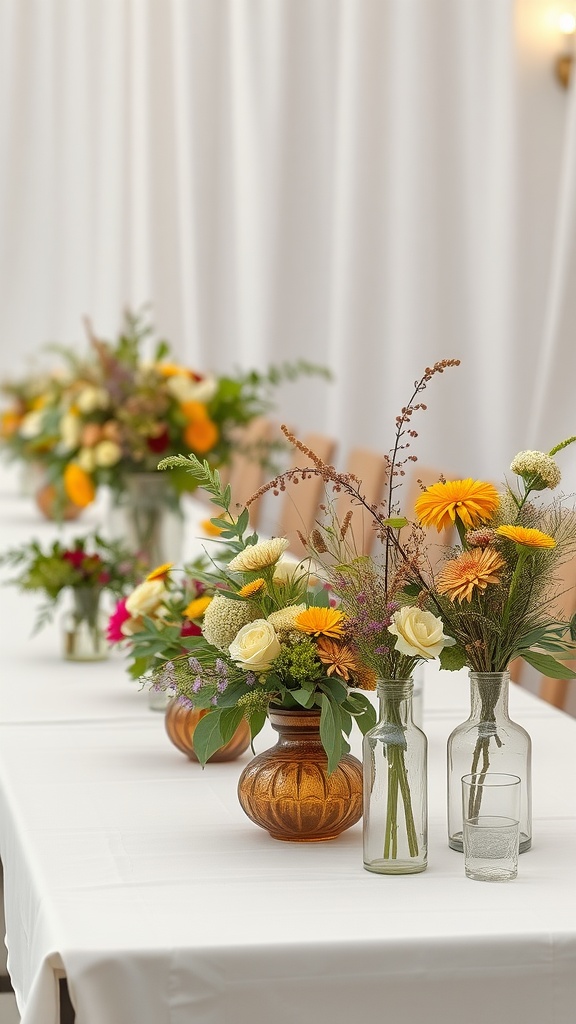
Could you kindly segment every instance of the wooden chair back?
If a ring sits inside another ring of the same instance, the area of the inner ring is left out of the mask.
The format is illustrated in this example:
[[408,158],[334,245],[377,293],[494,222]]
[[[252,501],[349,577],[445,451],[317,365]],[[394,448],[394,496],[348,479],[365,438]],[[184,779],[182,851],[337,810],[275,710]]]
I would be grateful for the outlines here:
[[[267,443],[271,441],[274,429],[273,422],[265,417],[258,417],[245,427],[238,435],[238,448],[232,459],[228,479],[231,490],[233,506],[237,505],[241,509],[249,498],[261,487],[269,475],[262,463]],[[250,523],[253,528],[257,527],[260,515],[260,498],[249,506]]]
[[[345,472],[352,474],[360,481],[359,489],[370,505],[377,505],[382,501],[387,475],[387,462],[381,453],[360,446],[351,450],[346,461]],[[358,554],[370,554],[373,548],[376,536],[373,518],[368,510],[352,500],[347,493],[341,491],[335,502],[335,511],[341,524],[348,512],[353,513],[348,534],[353,540],[354,547]]]

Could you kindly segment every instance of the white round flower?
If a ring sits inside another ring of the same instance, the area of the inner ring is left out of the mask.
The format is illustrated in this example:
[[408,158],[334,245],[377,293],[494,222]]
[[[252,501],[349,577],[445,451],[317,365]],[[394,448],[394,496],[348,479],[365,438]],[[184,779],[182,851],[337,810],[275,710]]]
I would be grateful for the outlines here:
[[121,447],[116,442],[109,440],[103,440],[94,446],[94,459],[97,466],[104,468],[110,467],[118,463],[122,455]]
[[76,453],[75,461],[86,473],[91,474],[96,467],[96,465],[93,448],[83,447]]
[[443,634],[443,622],[431,612],[414,607],[403,607],[394,613],[388,631],[397,637],[395,649],[408,656],[429,659],[437,657],[445,646],[451,646],[456,642]]
[[164,599],[166,592],[166,588],[164,582],[158,578],[154,580],[146,580],[137,586],[126,601],[126,608],[132,617],[136,617],[149,614],[157,609]]
[[266,619],[258,619],[242,627],[229,647],[230,657],[244,670],[265,671],[279,654],[281,649],[280,643],[273,627]]
[[206,405],[215,395],[218,386],[215,377],[208,376],[197,382],[187,374],[175,374],[166,380],[166,388],[180,404],[195,401]]
[[76,448],[80,441],[81,428],[79,417],[73,413],[69,412],[61,416],[59,427],[61,444],[65,449],[70,451]]
[[205,612],[202,624],[202,633],[208,643],[222,651],[227,651],[230,644],[235,638],[240,628],[252,621],[258,613],[255,606],[249,602],[234,600],[217,594],[211,602]]
[[289,541],[285,538],[271,538],[247,547],[233,558],[228,565],[228,569],[233,572],[257,571],[275,565],[289,546]]
[[109,394],[104,388],[88,385],[78,394],[75,403],[80,412],[84,414],[89,414],[97,410],[107,408],[109,404]]
[[288,606],[270,613],[267,619],[277,632],[295,630],[296,628],[294,624],[295,620],[306,608],[305,602],[300,604]]
[[22,420],[18,431],[21,437],[28,439],[33,439],[42,433],[43,421],[43,410],[35,410],[26,414]]
[[513,472],[529,481],[534,490],[554,489],[561,482],[561,471],[552,457],[545,453],[538,451],[526,450],[517,454],[512,462],[510,467]]

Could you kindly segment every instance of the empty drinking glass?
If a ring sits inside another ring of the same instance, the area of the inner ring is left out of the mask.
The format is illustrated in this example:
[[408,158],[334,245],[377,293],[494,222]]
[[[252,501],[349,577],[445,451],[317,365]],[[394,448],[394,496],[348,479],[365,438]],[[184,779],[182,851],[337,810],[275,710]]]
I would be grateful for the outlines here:
[[521,781],[518,776],[508,774],[487,772],[464,775],[462,779],[463,835],[466,876],[471,879],[485,881],[506,881],[516,878],[518,858]]

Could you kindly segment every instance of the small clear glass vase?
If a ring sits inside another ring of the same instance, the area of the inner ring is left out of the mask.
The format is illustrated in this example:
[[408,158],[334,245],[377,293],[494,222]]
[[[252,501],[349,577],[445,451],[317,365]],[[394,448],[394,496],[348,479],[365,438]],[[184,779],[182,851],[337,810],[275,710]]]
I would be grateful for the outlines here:
[[383,680],[378,683],[379,719],[377,725],[366,733],[363,742],[364,794],[363,827],[364,867],[370,871],[385,874],[404,874],[421,872],[427,867],[427,738],[414,722],[412,712],[413,680]]
[[100,603],[103,588],[95,587],[72,587],[73,607],[64,616],[62,627],[63,637],[63,655],[66,660],[87,662],[105,660],[109,655],[109,647],[106,637],[106,630],[108,617],[101,608]]
[[167,562],[177,562],[181,559],[184,534],[184,521],[178,498],[165,474],[160,472],[127,473],[124,489],[113,501],[109,514],[108,533],[114,539],[121,539],[137,554],[150,569]]
[[530,849],[532,837],[531,806],[531,738],[524,728],[511,720],[508,713],[509,671],[488,673],[470,671],[471,712],[468,720],[457,726],[449,737],[447,746],[448,794],[448,835],[450,848],[463,853],[462,797],[461,778],[467,774],[495,772],[519,776],[521,780],[520,837],[520,854]]

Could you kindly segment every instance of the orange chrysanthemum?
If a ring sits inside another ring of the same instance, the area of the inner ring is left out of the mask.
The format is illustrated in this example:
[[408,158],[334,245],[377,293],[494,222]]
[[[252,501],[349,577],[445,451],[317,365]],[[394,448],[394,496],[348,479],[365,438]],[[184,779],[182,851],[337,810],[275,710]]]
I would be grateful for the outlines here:
[[214,422],[208,418],[189,422],[184,431],[184,440],[187,446],[195,453],[203,454],[214,448],[218,440],[219,436],[218,428]]
[[96,489],[91,477],[76,463],[68,463],[64,470],[63,477],[64,486],[66,494],[72,503],[82,508],[86,507],[94,501]]
[[556,547],[556,542],[553,537],[537,529],[511,525],[501,525],[496,530],[497,534],[523,546],[531,548],[550,549]]
[[434,484],[427,488],[415,502],[415,511],[423,526],[435,526],[439,532],[454,523],[457,517],[467,527],[472,528],[489,520],[499,505],[498,492],[492,484],[468,478],[464,480],[447,481]]
[[265,580],[261,578],[258,578],[244,585],[238,592],[240,597],[248,597],[260,591],[265,585]]
[[213,599],[213,598],[209,596],[195,598],[190,602],[182,614],[184,618],[191,620],[201,618]]
[[163,563],[154,569],[146,576],[146,580],[148,581],[160,579],[161,580],[166,579],[169,575],[170,569],[173,567],[174,563]]
[[219,536],[222,532],[222,528],[217,526],[210,521],[210,519],[204,519],[200,524],[203,531],[210,536]]
[[12,410],[3,411],[0,421],[0,436],[5,438],[9,437],[17,431],[22,420],[22,416],[17,412]]
[[474,548],[447,562],[437,579],[437,589],[439,593],[447,595],[453,602],[466,600],[470,602],[475,590],[484,591],[489,584],[496,584],[501,581],[496,574],[505,564],[499,553],[490,548]]
[[186,419],[191,422],[204,421],[208,419],[208,414],[206,405],[201,402],[192,400],[182,403],[181,410]]
[[338,638],[343,635],[343,621],[345,617],[343,612],[331,608],[317,607],[310,607],[298,615],[294,621],[295,628],[308,634],[318,637],[323,636],[327,637]]
[[322,663],[327,666],[327,676],[336,675],[348,682],[350,679],[350,675],[356,671],[357,665],[354,653],[348,645],[336,641],[325,636],[321,636],[318,640],[317,645],[317,653]]

